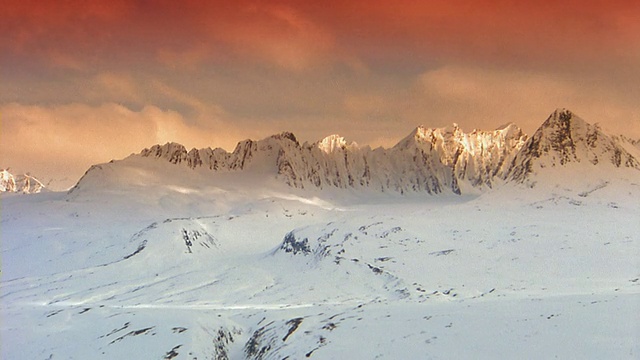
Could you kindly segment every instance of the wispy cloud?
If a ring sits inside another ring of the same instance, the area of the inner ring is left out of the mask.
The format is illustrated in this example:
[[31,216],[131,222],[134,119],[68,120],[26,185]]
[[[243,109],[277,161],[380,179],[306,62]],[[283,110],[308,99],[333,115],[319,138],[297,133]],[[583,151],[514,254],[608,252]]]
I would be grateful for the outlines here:
[[174,111],[162,110],[154,106],[147,106],[136,112],[121,105],[110,103],[94,106],[74,103],[58,106],[34,106],[12,103],[0,106],[0,113],[2,120],[2,140],[0,147],[3,161],[15,168],[19,167],[37,174],[45,174],[49,177],[69,177],[75,181],[90,165],[124,157],[132,153],[141,151],[143,147],[171,141],[180,142],[189,147],[223,146],[233,148],[236,139],[230,140],[224,128],[208,129],[188,124],[181,114]]
[[284,130],[295,132],[300,139],[313,141],[335,132],[362,144],[391,145],[418,124],[442,126],[457,122],[466,129],[489,129],[512,120],[531,132],[556,107],[565,106],[606,128],[640,138],[637,100],[640,96],[640,40],[640,2],[595,0],[579,2],[557,2],[485,0],[387,1],[342,0],[312,1],[176,1],[80,0],[63,1],[10,0],[3,2],[0,29],[0,108],[2,119],[1,159],[22,163],[31,171],[54,164],[63,161],[77,173],[92,163],[121,157],[154,143],[174,140],[193,147],[220,146],[231,149],[239,139],[263,137]]

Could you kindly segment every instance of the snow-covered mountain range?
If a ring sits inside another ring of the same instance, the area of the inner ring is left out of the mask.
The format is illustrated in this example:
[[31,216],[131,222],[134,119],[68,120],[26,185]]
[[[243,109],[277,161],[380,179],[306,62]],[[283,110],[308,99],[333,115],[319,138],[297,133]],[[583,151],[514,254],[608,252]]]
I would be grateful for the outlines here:
[[[608,136],[596,125],[591,125],[567,109],[556,109],[530,138],[512,123],[493,131],[473,131],[465,134],[456,124],[442,128],[427,128],[420,126],[391,148],[372,148],[348,142],[338,135],[331,135],[318,142],[301,144],[292,133],[286,132],[257,141],[249,140],[240,141],[232,153],[219,148],[192,149],[188,151],[182,144],[172,143],[153,146],[129,158],[145,158],[151,161],[163,161],[180,166],[185,172],[189,169],[206,169],[216,173],[237,173],[241,176],[274,177],[294,188],[303,189],[308,188],[323,189],[327,188],[364,189],[382,192],[422,192],[430,194],[449,193],[457,194],[481,192],[507,182],[534,184],[539,181],[537,174],[547,168],[580,168],[584,171],[604,174],[607,168],[629,169],[640,175],[640,149],[637,144],[623,137]],[[99,168],[93,168],[84,177],[89,177]],[[83,178],[76,187],[82,187]]]
[[11,174],[8,169],[0,170],[0,192],[23,193],[27,194],[38,193],[45,189],[45,187],[39,180],[32,176],[27,174],[15,175]]
[[71,191],[2,197],[0,248],[2,264],[0,285],[0,359],[252,359],[516,359],[525,358],[634,359],[640,352],[637,315],[640,297],[639,144],[621,136],[614,138],[563,109],[554,112],[530,138],[512,123],[494,131],[465,133],[456,126],[436,129],[418,128],[392,148],[369,149],[334,135],[313,144],[300,144],[290,132],[257,141],[243,140],[231,154],[221,149],[187,150],[180,144],[157,145],[122,160],[92,166]]
[[233,152],[229,153],[219,149],[193,149],[188,152],[184,146],[173,143],[154,146],[141,152],[138,156],[160,158],[175,164],[181,164],[192,168],[203,167],[216,171],[231,171],[260,169],[276,176],[289,185],[296,188],[314,187],[319,188],[335,187],[340,188],[369,188],[381,191],[442,193],[446,192],[461,193],[460,185],[480,188],[489,187],[502,180],[513,157],[526,141],[528,137],[513,123],[496,131],[476,131],[466,134],[455,123],[452,127],[431,129],[420,126],[395,146],[389,149],[368,147],[348,142],[338,135],[331,135],[318,142],[300,144],[292,133],[278,134],[259,141],[246,140],[239,143]]

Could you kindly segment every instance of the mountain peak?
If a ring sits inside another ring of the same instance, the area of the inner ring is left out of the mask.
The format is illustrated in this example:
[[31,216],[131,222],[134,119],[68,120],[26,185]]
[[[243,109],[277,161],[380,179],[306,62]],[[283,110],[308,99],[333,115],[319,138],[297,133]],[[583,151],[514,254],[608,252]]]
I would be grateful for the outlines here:
[[413,130],[411,134],[417,139],[422,139],[430,137],[434,134],[453,134],[458,133],[462,131],[458,124],[454,122],[450,125],[438,128],[430,128],[420,125]]
[[175,164],[180,163],[187,158],[187,151],[185,147],[181,144],[173,142],[168,142],[163,145],[158,144],[151,147],[142,151],[141,154],[144,157],[150,157],[165,158],[170,162]]
[[515,129],[517,131],[521,131],[520,127],[516,125],[516,124],[512,122],[507,122],[509,123],[506,123],[497,127],[495,131],[510,131]]
[[435,194],[447,191],[457,194],[491,188],[507,181],[524,182],[543,168],[566,168],[570,172],[597,164],[618,168],[625,167],[640,170],[638,147],[634,143],[607,136],[598,126],[589,124],[567,109],[559,108],[554,111],[530,138],[515,124],[509,123],[491,131],[474,130],[469,133],[464,133],[456,123],[438,128],[417,127],[392,148],[372,150],[368,147],[360,147],[337,134],[332,134],[315,143],[301,145],[291,132],[283,132],[258,141],[248,140],[240,141],[233,152],[208,148],[188,151],[182,144],[168,143],[143,150],[138,157],[153,158],[194,169],[199,168],[228,172],[244,171],[252,176],[272,176],[295,188],[367,188],[398,192],[424,192]]
[[615,140],[602,132],[599,126],[588,123],[567,109],[561,108],[554,111],[527,142],[515,158],[509,175],[510,179],[523,183],[530,175],[543,168],[561,167],[570,164],[582,163],[586,166],[603,163],[618,167],[624,167],[640,169],[638,161]]
[[357,144],[355,142],[347,143],[345,138],[337,134],[333,134],[326,137],[320,141],[315,144],[315,146],[325,153],[329,154],[339,149],[345,149],[351,147],[356,147],[357,149]]
[[552,117],[556,117],[560,119],[561,120],[568,120],[573,116],[573,112],[566,108],[556,108],[556,109],[551,115]]
[[430,128],[420,125],[413,130],[410,134],[397,143],[394,147],[395,149],[408,148],[414,146],[423,146],[420,144],[435,144],[439,139],[442,140],[448,139],[454,137],[462,137],[465,135],[456,122],[451,125],[439,128]]
[[553,112],[541,126],[541,128],[562,128],[567,129],[571,127],[582,127],[589,124],[571,111],[565,108],[558,108]]
[[16,175],[11,174],[7,169],[2,169],[0,172],[0,192],[6,192],[23,193],[27,194],[32,193],[38,193],[45,189],[45,186],[39,180],[28,174]]
[[269,138],[277,140],[288,140],[293,142],[297,145],[299,146],[299,143],[297,139],[293,133],[285,131],[279,134],[273,135],[269,137]]

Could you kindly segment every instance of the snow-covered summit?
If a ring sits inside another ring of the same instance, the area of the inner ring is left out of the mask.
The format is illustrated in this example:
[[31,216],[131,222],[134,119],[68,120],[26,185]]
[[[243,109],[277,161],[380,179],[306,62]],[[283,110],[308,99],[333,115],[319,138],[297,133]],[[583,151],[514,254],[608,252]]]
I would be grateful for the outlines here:
[[[242,178],[267,179],[273,179],[297,189],[365,189],[378,192],[394,192],[398,193],[421,192],[430,194],[449,193],[457,194],[481,192],[507,182],[522,183],[536,173],[543,179],[548,168],[567,168],[569,172],[577,164],[589,164],[585,171],[598,171],[603,166],[640,170],[638,159],[640,152],[634,143],[606,135],[597,125],[592,125],[565,109],[558,109],[551,114],[531,138],[511,122],[492,131],[474,130],[466,134],[457,124],[440,128],[418,127],[392,147],[372,149],[348,142],[340,135],[331,135],[317,142],[301,144],[292,133],[284,132],[257,141],[248,139],[240,142],[232,152],[209,148],[188,150],[182,145],[174,143],[153,146],[132,157],[145,161],[136,161],[137,167],[149,160],[159,161],[185,167],[183,171],[200,169]],[[112,170],[117,171],[117,161]]]
[[202,167],[217,171],[249,171],[275,175],[289,185],[296,188],[314,187],[319,188],[367,188],[379,191],[440,193],[445,192],[461,193],[460,185],[466,188],[492,186],[503,172],[502,165],[508,163],[526,139],[526,135],[514,125],[493,132],[475,131],[468,134],[463,132],[458,125],[442,128],[428,128],[421,126],[392,148],[372,150],[368,147],[360,147],[355,143],[349,143],[340,135],[331,135],[313,144],[300,144],[292,133],[279,134],[258,141],[242,140],[231,154],[220,149],[212,150],[208,148],[187,150],[182,145],[171,143],[154,146],[141,152],[139,156],[161,159],[174,164],[185,164],[192,169]]
[[155,145],[148,149],[144,149],[141,153],[142,156],[155,157],[162,158],[174,164],[180,163],[188,159],[188,154],[186,148],[181,144],[172,142],[168,142],[163,145]]
[[8,169],[0,170],[0,192],[25,193],[25,194],[38,193],[45,189],[45,186],[36,178],[28,174],[14,175],[9,172]]
[[397,143],[394,147],[394,149],[407,149],[412,147],[431,148],[438,142],[447,142],[459,140],[464,136],[464,132],[459,128],[458,124],[454,123],[450,126],[439,128],[428,128],[422,125],[421,125],[416,128],[406,137]]
[[321,150],[326,153],[332,153],[339,149],[344,149],[348,147],[357,147],[357,144],[353,142],[351,143],[347,143],[346,139],[341,136],[336,134],[332,134],[319,141],[316,146]]
[[513,161],[508,175],[508,179],[521,183],[547,168],[553,168],[568,167],[575,170],[577,166],[595,171],[607,168],[626,168],[640,170],[640,164],[637,158],[624,147],[619,140],[604,133],[598,125],[592,125],[566,109],[556,109],[522,148]]
[[508,169],[508,165],[528,138],[520,128],[513,124],[507,125],[493,131],[474,130],[467,134],[455,123],[450,126],[441,128],[427,128],[423,126],[419,126],[408,136],[399,142],[392,150],[412,153],[417,156],[437,158],[437,162],[452,170],[454,179],[465,181],[474,187],[492,187],[495,182],[501,181]]

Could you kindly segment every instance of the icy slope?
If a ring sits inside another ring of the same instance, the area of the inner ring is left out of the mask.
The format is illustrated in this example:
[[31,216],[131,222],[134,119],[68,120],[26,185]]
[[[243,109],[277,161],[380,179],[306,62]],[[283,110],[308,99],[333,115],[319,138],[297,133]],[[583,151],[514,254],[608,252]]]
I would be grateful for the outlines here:
[[[96,192],[72,198],[60,193],[8,198],[3,204],[2,231],[3,275],[0,292],[2,307],[2,358],[21,359],[46,358],[234,359],[331,358],[411,358],[421,353],[425,358],[511,358],[526,357],[633,358],[638,352],[636,315],[640,296],[638,262],[640,255],[637,223],[639,186],[612,184],[585,197],[565,198],[526,188],[522,199],[513,199],[513,188],[498,189],[475,199],[456,197],[424,197],[419,201],[391,195],[368,203],[340,204],[314,198],[274,196],[260,199],[213,197],[207,214],[190,204],[202,201],[201,193],[181,192],[181,204],[156,202],[155,188],[141,188],[124,193]],[[335,190],[335,198],[349,198],[346,190]],[[44,216],[28,218],[35,210]]]

